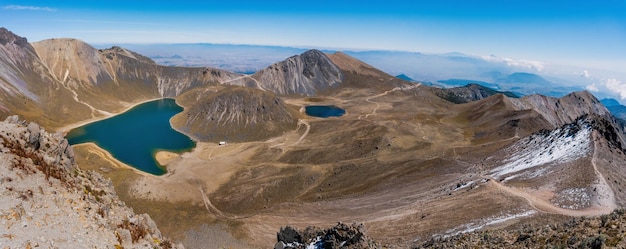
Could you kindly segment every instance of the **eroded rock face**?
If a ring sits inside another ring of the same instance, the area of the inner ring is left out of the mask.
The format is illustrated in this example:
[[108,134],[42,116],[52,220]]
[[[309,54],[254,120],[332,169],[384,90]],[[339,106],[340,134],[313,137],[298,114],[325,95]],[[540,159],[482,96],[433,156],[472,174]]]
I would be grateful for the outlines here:
[[88,172],[81,170],[74,162],[73,151],[64,138],[56,134],[48,133],[35,123],[25,124],[14,115],[0,123],[0,202],[0,230],[4,234],[0,238],[0,244],[13,248],[82,248],[86,247],[103,248],[182,248],[163,237],[153,220],[146,214],[136,214],[119,199],[114,190],[111,181],[92,171]]
[[314,95],[319,91],[337,86],[343,81],[343,74],[339,68],[322,52],[318,50],[310,50],[302,54],[294,56],[273,65],[254,74],[253,78],[257,79],[261,88],[268,90],[281,95],[295,94],[308,95]]

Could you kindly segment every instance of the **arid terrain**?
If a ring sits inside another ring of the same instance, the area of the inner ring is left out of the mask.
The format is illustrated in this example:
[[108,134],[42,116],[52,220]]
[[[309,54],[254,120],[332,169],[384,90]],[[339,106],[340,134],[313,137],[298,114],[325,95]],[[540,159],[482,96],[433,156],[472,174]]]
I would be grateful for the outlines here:
[[[532,95],[519,98],[475,86],[458,89],[441,89],[401,80],[342,53],[328,54],[313,50],[288,58],[252,75],[242,75],[209,68],[180,68],[159,66],[147,58],[119,47],[97,50],[77,40],[49,40],[30,45],[26,40],[6,30],[0,30],[0,118],[14,114],[42,124],[46,129],[67,132],[67,128],[92,120],[108,117],[145,100],[163,97],[173,97],[185,110],[170,120],[174,128],[187,134],[198,142],[194,150],[181,155],[159,151],[156,156],[167,168],[168,173],[162,176],[149,175],[123,164],[94,144],[73,145],[78,168],[94,170],[111,179],[120,198],[137,213],[149,213],[163,233],[190,248],[272,248],[276,242],[276,232],[287,225],[299,228],[310,226],[331,227],[340,221],[348,224],[361,223],[378,246],[402,248],[420,246],[434,238],[447,238],[482,229],[510,228],[526,224],[549,224],[566,221],[574,217],[604,215],[626,205],[626,195],[623,190],[626,178],[623,129],[605,107],[590,92],[575,92],[561,98]],[[320,118],[308,116],[303,112],[306,105],[336,105],[347,111],[342,117]]]

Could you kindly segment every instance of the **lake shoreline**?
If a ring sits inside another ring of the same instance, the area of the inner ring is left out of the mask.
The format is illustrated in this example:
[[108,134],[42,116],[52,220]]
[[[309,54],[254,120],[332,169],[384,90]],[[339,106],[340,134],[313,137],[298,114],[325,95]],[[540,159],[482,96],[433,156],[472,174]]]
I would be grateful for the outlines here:
[[[75,144],[78,146],[85,146],[90,147],[95,150],[101,153],[104,156],[100,156],[102,159],[107,161],[113,165],[117,166],[120,168],[131,169],[133,172],[142,176],[149,176],[158,177],[163,175],[155,175],[138,169],[130,165],[120,161],[111,154],[110,152],[94,143],[95,142],[85,142],[87,143]],[[166,169],[166,173],[167,175],[167,171]]]
[[57,129],[56,130],[57,133],[61,133],[65,136],[73,129],[93,123],[110,118],[117,116],[126,112],[137,106],[153,101],[164,99],[176,99],[169,97],[159,97],[145,100],[132,104],[124,109],[120,111],[115,113],[111,113],[110,115],[105,115],[101,117],[97,117],[89,119],[75,123],[70,124]]
[[83,126],[70,130],[66,128],[66,137],[71,145],[83,144],[89,142],[97,144],[101,149],[109,152],[110,156],[125,164],[141,171],[158,176],[169,173],[164,161],[163,155],[157,156],[159,151],[168,151],[168,161],[177,157],[184,152],[190,152],[196,147],[196,143],[192,138],[172,127],[171,117],[181,112],[183,108],[172,98],[159,98],[155,100],[148,100],[126,107],[124,112],[114,115],[105,115],[108,117],[80,122]]

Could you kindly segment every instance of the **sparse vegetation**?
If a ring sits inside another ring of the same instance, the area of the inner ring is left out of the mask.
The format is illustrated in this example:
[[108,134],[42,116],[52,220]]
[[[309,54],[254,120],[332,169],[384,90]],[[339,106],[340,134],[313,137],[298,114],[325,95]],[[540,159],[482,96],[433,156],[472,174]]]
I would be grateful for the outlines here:
[[[50,177],[57,179],[68,187],[74,187],[75,184],[66,170],[57,165],[52,165],[46,162],[41,154],[25,147],[15,140],[3,139],[3,146],[10,149],[11,153],[17,156],[13,163],[13,168],[17,168],[27,174],[32,174],[36,172],[29,165],[34,165],[36,169],[43,173],[48,181]],[[33,163],[26,163],[24,160],[29,160]]]
[[602,215],[598,217],[582,218],[572,218],[568,221],[560,224],[554,224],[543,226],[524,225],[522,228],[510,230],[504,229],[479,231],[467,233],[445,238],[439,237],[430,239],[413,248],[457,248],[459,247],[470,248],[483,245],[488,245],[492,248],[595,248],[612,247],[624,248],[626,244],[624,236],[626,232],[626,217],[624,209],[617,209],[610,214]]
[[118,225],[118,228],[120,228],[128,230],[131,234],[132,242],[136,242],[140,240],[141,239],[145,238],[146,235],[149,234],[147,228],[140,224],[136,224],[132,223],[129,219],[124,219],[120,225]]

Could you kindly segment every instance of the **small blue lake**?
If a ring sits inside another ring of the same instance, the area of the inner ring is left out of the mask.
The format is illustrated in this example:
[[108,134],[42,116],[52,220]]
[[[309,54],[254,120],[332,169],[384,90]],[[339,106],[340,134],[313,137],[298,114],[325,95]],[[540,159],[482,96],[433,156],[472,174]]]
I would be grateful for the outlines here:
[[305,106],[305,113],[310,116],[320,117],[322,118],[333,117],[337,117],[341,116],[345,114],[345,110],[336,106],[332,105],[312,105],[310,106]]
[[161,175],[165,173],[164,168],[156,162],[155,155],[157,151],[164,150],[179,153],[189,151],[195,147],[195,142],[185,135],[173,129],[169,122],[170,118],[184,109],[177,105],[173,99],[160,99],[139,105],[119,115],[99,121],[71,130],[66,137],[71,145],[89,142],[93,142],[110,153],[118,160],[142,171],[156,175]]

